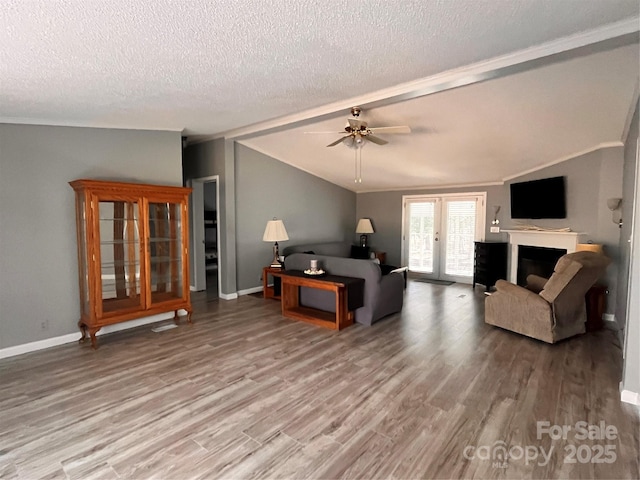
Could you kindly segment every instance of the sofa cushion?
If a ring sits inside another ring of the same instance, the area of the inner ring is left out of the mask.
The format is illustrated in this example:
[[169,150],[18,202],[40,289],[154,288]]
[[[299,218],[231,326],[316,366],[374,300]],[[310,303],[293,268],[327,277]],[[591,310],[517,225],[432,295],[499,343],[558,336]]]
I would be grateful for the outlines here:
[[326,242],[324,243],[308,244],[287,246],[282,251],[285,257],[295,253],[306,253],[311,252],[314,254],[341,257],[349,257],[351,244],[344,242]]

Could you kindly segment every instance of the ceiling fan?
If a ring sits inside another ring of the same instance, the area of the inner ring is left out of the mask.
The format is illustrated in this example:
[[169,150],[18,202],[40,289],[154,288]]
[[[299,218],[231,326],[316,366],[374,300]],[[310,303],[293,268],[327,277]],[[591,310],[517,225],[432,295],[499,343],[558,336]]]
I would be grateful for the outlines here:
[[361,148],[367,140],[378,145],[384,145],[389,142],[375,135],[380,133],[385,134],[410,133],[411,130],[409,126],[372,127],[369,127],[367,123],[359,118],[361,112],[361,108],[356,106],[351,108],[351,112],[352,118],[348,118],[348,123],[345,127],[343,132],[304,132],[307,133],[335,133],[342,134],[343,136],[326,146],[331,147],[343,143],[352,148]]
[[[343,135],[326,147],[332,147],[341,143],[355,150],[355,183],[362,183],[362,160],[361,156],[362,148],[366,142],[371,142],[378,145],[384,145],[389,142],[377,136],[378,133],[388,134],[405,133],[411,133],[410,126],[371,127],[369,127],[367,123],[359,118],[361,111],[361,107],[352,107],[351,112],[352,118],[348,118],[348,123],[345,127],[343,132],[336,132]],[[336,133],[334,132],[304,132],[307,133]]]

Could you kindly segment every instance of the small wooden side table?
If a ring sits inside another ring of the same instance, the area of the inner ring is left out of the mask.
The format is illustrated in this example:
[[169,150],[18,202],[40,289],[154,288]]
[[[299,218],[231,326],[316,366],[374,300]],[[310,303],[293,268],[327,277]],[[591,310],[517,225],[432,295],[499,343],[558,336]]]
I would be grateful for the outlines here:
[[[263,282],[263,299],[271,298],[279,300],[281,297],[281,288],[280,275],[284,272],[284,268],[275,268],[268,266],[263,268],[263,272],[262,276]],[[273,285],[269,285],[268,278],[270,274],[273,278]]]
[[376,258],[379,260],[380,264],[385,264],[386,262],[386,252],[381,252],[375,251],[377,252],[374,252]]
[[585,297],[587,313],[587,319],[585,325],[587,332],[595,331],[601,329],[603,326],[603,317],[606,306],[606,296],[608,292],[606,286],[600,284],[596,284],[590,288]]
[[[291,270],[281,273],[282,289],[282,312],[283,316],[311,323],[328,329],[340,330],[353,324],[355,317],[355,310],[363,306],[364,302],[364,279],[332,275],[317,278],[304,275],[301,271]],[[325,311],[300,305],[300,287],[303,287],[330,291],[335,294],[335,313]]]

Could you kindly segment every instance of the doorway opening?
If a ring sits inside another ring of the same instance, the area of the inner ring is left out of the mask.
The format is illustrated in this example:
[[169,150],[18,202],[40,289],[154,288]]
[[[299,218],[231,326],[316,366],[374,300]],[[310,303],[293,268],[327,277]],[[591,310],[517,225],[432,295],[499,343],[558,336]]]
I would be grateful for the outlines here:
[[403,196],[402,264],[408,266],[410,273],[423,278],[472,284],[474,260],[474,242],[484,240],[486,212],[486,191],[460,194],[418,195]]
[[220,255],[220,209],[219,176],[214,176],[192,179],[188,182],[193,190],[191,197],[191,217],[190,221],[191,239],[191,265],[192,269],[191,282],[191,289],[195,291],[207,291],[207,298],[220,296],[221,274]]

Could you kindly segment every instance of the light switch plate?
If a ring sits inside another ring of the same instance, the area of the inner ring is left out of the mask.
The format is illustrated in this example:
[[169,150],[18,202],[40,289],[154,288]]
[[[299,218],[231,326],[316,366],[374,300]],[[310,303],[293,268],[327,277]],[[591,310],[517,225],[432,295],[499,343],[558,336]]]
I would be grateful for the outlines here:
[[493,233],[500,233],[500,227],[496,226],[492,226],[491,228],[490,226],[490,232]]

